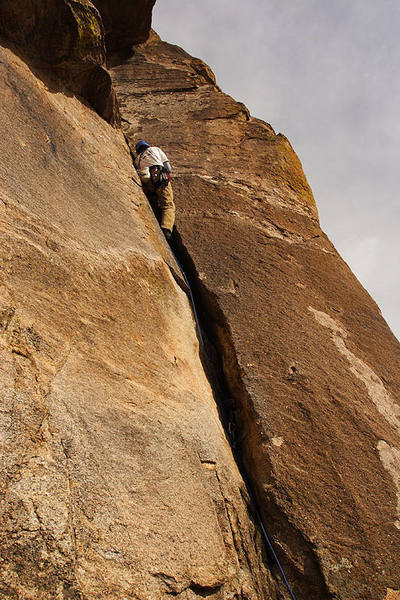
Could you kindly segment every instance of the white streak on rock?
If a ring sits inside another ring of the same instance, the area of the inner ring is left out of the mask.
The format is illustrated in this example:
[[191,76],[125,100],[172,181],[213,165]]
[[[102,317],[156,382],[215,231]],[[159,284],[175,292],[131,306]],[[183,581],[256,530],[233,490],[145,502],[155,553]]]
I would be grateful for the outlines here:
[[[309,310],[313,313],[316,320],[322,325],[330,329],[332,333],[331,338],[341,354],[346,357],[350,365],[350,369],[353,374],[365,384],[369,396],[379,412],[394,429],[400,434],[400,407],[386,389],[382,381],[369,366],[351,352],[346,346],[345,341],[348,336],[347,331],[335,320],[327,314],[314,308],[309,306]],[[397,491],[398,509],[398,518],[394,524],[396,528],[400,529],[400,451],[381,440],[377,446],[384,468],[391,474]]]
[[332,330],[332,340],[342,355],[345,356],[349,363],[351,372],[360,380],[364,383],[371,399],[380,413],[397,432],[400,436],[400,407],[386,389],[382,381],[370,367],[348,349],[345,343],[348,334],[340,324],[327,314],[310,307],[309,309],[320,324]]
[[277,447],[281,447],[283,445],[284,441],[285,440],[281,437],[275,437],[271,439],[273,440],[272,441],[273,445]]
[[400,451],[386,443],[384,440],[380,440],[377,445],[381,460],[385,468],[391,474],[397,490],[397,496],[398,504],[397,506],[398,518],[395,522],[395,526],[400,530]]

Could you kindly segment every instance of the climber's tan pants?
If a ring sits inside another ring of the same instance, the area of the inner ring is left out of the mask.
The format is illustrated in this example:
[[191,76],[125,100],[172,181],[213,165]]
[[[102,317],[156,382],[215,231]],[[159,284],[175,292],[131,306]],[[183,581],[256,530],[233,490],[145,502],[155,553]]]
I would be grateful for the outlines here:
[[[160,218],[160,224],[162,228],[173,230],[175,219],[175,206],[173,198],[172,186],[170,182],[166,187],[155,189],[153,185],[149,182],[143,182],[143,190],[149,198],[151,205],[153,197],[156,200]],[[152,210],[155,210],[154,205]]]
[[175,219],[175,206],[173,198],[173,191],[170,181],[166,187],[161,187],[156,189],[156,195],[159,208],[161,212],[161,227],[168,229],[171,231],[173,230]]

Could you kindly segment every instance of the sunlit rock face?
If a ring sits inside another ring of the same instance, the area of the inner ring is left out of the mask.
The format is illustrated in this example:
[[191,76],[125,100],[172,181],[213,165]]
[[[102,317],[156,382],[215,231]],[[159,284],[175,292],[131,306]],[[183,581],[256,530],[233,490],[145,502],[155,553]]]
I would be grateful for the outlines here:
[[0,47],[0,133],[3,145],[0,166],[0,500],[0,597],[18,600],[107,600],[183,598],[275,598],[275,587],[267,570],[260,537],[248,508],[248,498],[221,426],[213,395],[199,356],[199,344],[185,284],[140,187],[124,137],[53,78],[49,87],[14,52]]
[[267,124],[250,116],[245,107],[220,91],[208,66],[179,48],[163,42],[153,33],[146,44],[137,47],[131,58],[111,57],[113,79],[130,146],[142,138],[163,148],[173,164],[178,228],[176,247],[194,284],[210,345],[221,355],[229,392],[225,408],[237,425],[239,451],[255,490],[264,520],[298,598],[380,599],[396,597],[400,588],[400,403],[400,348],[374,303],[320,229],[316,207],[300,163],[289,142]]

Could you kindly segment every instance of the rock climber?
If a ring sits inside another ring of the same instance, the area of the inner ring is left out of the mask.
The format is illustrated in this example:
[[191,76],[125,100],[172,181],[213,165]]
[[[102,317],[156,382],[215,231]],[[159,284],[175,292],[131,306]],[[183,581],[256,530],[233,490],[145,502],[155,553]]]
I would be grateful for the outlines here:
[[140,177],[145,194],[149,197],[150,201],[155,197],[160,216],[160,222],[161,228],[167,240],[171,239],[173,229],[175,220],[175,205],[173,199],[173,193],[170,178],[170,174],[172,170],[167,156],[159,147],[151,146],[144,140],[137,141],[135,148],[136,152],[135,167]]

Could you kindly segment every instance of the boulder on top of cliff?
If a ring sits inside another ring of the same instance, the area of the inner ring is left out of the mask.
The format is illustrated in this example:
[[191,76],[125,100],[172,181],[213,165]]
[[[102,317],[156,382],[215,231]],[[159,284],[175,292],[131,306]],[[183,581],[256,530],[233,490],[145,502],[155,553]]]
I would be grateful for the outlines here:
[[138,44],[146,41],[149,35],[151,24],[152,10],[156,0],[93,0],[93,4],[98,8],[101,14],[106,33],[106,44],[108,49],[113,50],[119,50],[132,47],[133,44]]
[[13,2],[6,0],[0,0],[0,26],[3,33],[28,51],[33,53],[49,64],[58,65],[71,61],[97,65],[102,65],[105,60],[105,52],[103,34],[103,26],[99,12],[89,0],[72,1],[68,0],[20,0]]
[[71,90],[87,99],[101,116],[113,124],[119,123],[119,114],[109,74],[104,68],[106,55],[103,23],[98,9],[88,0],[19,0],[15,2],[0,0],[0,32],[8,39],[15,43],[35,64],[51,66],[54,72],[65,80]]

